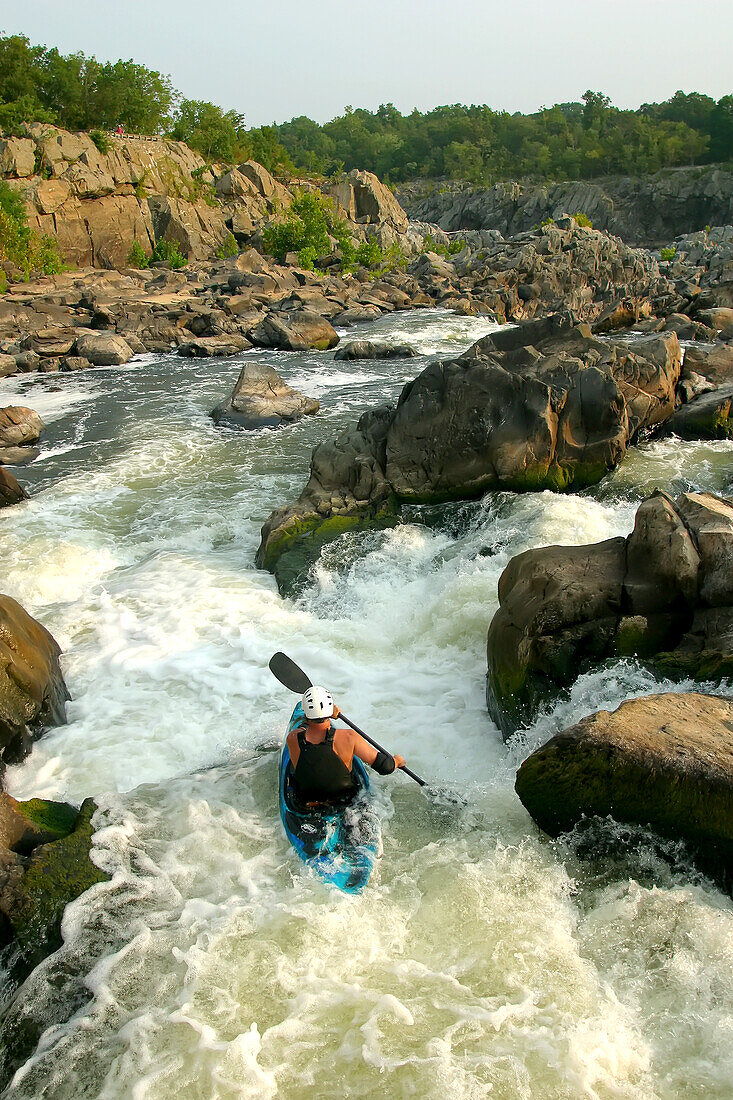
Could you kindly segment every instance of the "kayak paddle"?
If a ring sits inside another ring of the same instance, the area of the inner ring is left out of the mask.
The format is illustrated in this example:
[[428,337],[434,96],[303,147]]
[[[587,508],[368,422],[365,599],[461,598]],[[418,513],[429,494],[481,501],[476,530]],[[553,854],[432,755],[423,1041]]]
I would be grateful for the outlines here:
[[[302,669],[285,654],[281,652],[276,652],[269,661],[270,670],[283,686],[298,694],[304,694],[307,689],[312,686],[312,682]],[[340,711],[339,716],[344,722],[380,752],[390,755],[384,748],[366,734]],[[404,772],[421,786],[426,786],[425,781],[404,765],[400,770]]]

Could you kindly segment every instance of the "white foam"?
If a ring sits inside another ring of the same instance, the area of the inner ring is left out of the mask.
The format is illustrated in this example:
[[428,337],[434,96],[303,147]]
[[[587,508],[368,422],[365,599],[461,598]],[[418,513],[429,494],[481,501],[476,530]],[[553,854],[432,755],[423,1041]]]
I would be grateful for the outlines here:
[[[8,587],[61,641],[71,696],[68,725],[48,732],[7,778],[12,794],[100,799],[95,860],[115,877],[66,908],[63,949],[30,979],[12,1011],[57,1021],[11,1087],[14,1099],[41,1095],[110,1097],[355,1095],[648,1097],[683,1094],[692,1079],[709,1095],[724,1095],[732,1075],[733,910],[720,893],[680,872],[584,881],[581,861],[539,837],[513,792],[515,768],[528,750],[588,712],[659,685],[649,672],[626,661],[587,675],[522,737],[505,747],[487,716],[484,698],[486,628],[497,605],[497,581],[510,556],[532,545],[591,542],[629,533],[638,495],[633,476],[591,494],[491,494],[453,522],[414,523],[330,544],[301,599],[280,599],[271,577],[251,566],[263,519],[304,484],[309,445],[349,418],[336,406],[324,421],[300,425],[291,433],[218,433],[205,418],[221,366],[165,362],[170,384],[153,389],[110,457],[82,470],[69,463],[26,507],[5,512],[0,562]],[[465,809],[422,792],[403,775],[374,779],[384,843],[371,885],[359,899],[336,894],[305,872],[280,833],[275,786],[278,744],[294,698],[273,680],[266,663],[276,648],[289,652],[314,680],[327,683],[349,716],[430,780],[466,795]],[[721,476],[728,446],[675,443],[642,448],[626,461],[663,479],[684,470],[702,488]],[[379,335],[445,349],[477,338],[479,321],[438,314],[434,323],[411,313],[379,322]],[[371,366],[360,376],[362,399],[383,400],[385,376]],[[323,357],[317,371],[341,394],[352,375]],[[306,383],[311,361],[294,357],[287,369]]]

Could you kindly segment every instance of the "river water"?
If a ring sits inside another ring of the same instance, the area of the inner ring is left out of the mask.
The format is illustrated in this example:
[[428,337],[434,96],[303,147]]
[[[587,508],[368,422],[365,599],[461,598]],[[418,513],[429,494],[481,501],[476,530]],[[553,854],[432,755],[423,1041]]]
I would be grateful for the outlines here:
[[[586,713],[660,687],[634,662],[613,663],[579,679],[570,697],[505,747],[484,705],[485,641],[500,573],[512,555],[534,545],[591,542],[630,531],[638,501],[655,486],[731,491],[733,445],[660,442],[641,445],[603,485],[579,495],[490,493],[481,502],[413,512],[409,522],[387,532],[347,537],[328,547],[301,597],[281,599],[271,576],[252,567],[261,525],[273,508],[295,497],[305,483],[311,447],[399,389],[425,362],[334,363],[332,353],[253,353],[323,404],[320,414],[286,430],[241,434],[215,428],[206,413],[231,390],[242,360],[191,361],[168,355],[141,357],[125,368],[4,380],[0,399],[36,408],[49,426],[39,460],[20,473],[34,496],[29,504],[2,512],[1,585],[49,628],[65,650],[69,724],[46,734],[23,764],[8,772],[8,788],[16,797],[97,798],[95,860],[113,876],[67,908],[63,948],[34,972],[11,1008],[18,1025],[39,1019],[49,1026],[7,1090],[9,1097],[233,1098],[254,1097],[668,1098],[733,1096],[733,906],[670,845],[660,848],[642,833],[582,832],[554,844],[539,834],[513,792],[515,769],[530,749]],[[375,779],[384,846],[368,891],[357,899],[333,892],[307,874],[284,839],[276,810],[277,749],[294,700],[266,669],[276,649],[283,649],[333,693],[347,714],[445,792],[428,796],[402,775]],[[489,330],[486,321],[418,310],[360,327],[359,335],[414,342],[423,355],[457,353]]]

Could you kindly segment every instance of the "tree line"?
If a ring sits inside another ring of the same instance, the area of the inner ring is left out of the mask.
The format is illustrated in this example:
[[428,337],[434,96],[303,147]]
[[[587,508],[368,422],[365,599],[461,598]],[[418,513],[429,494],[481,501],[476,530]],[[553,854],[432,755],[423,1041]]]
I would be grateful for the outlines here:
[[333,175],[355,167],[369,169],[392,183],[418,178],[463,180],[480,186],[508,178],[579,179],[611,174],[640,174],[685,165],[733,161],[733,94],[717,100],[703,94],[678,92],[661,104],[644,104],[636,110],[620,110],[602,93],[588,90],[579,101],[553,105],[529,114],[495,111],[485,105],[447,105],[403,115],[391,104],[383,104],[375,111],[347,107],[343,114],[322,125],[304,116],[270,126],[246,128],[244,115],[206,101],[185,99],[173,87],[169,77],[130,60],[103,63],[80,52],[63,56],[57,49],[32,44],[24,35],[0,36],[0,128],[4,134],[18,133],[24,121],[53,123],[69,130],[114,129],[118,124],[131,133],[161,133],[187,143],[209,161],[233,163],[252,157],[274,172]]

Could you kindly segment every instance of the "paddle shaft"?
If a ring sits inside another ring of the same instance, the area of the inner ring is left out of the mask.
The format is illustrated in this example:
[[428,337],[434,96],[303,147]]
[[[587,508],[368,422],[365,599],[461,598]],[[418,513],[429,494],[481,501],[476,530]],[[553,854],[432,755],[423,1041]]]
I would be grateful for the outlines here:
[[[279,652],[272,656],[269,663],[269,668],[282,685],[290,690],[299,694],[304,694],[307,689],[312,686],[312,682],[299,666],[283,653]],[[349,726],[380,752],[390,755],[387,751],[352,722],[340,710],[339,717]],[[426,786],[425,781],[404,765],[400,770],[404,772],[421,786]]]
[[[392,755],[364,732],[341,711],[339,711],[339,718],[349,726],[362,737],[371,745],[379,751],[388,755]],[[425,782],[419,776],[404,765],[401,770],[420,785],[425,786]]]

